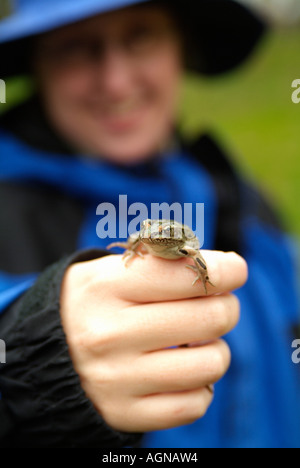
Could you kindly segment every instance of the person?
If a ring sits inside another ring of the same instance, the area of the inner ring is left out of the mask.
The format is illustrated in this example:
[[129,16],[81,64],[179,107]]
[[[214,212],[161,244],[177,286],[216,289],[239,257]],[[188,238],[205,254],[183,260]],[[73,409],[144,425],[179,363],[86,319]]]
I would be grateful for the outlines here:
[[[178,130],[176,114],[181,81],[186,69],[213,76],[233,69],[245,60],[266,30],[262,22],[234,0],[200,0],[196,14],[194,2],[114,0],[43,1],[22,1],[0,22],[0,75],[3,80],[20,73],[31,75],[35,84],[35,93],[28,101],[2,114],[0,125],[0,270],[0,335],[6,346],[6,363],[0,366],[0,447],[80,448],[99,447],[300,447],[298,368],[291,362],[293,329],[299,322],[295,267],[289,241],[268,204],[248,181],[239,175],[215,139],[208,134],[187,142]],[[117,227],[124,226],[123,213],[119,204],[119,195],[127,195],[128,206],[138,202],[150,209],[153,203],[205,203],[205,257],[211,282],[206,296],[199,282],[192,287],[193,273],[185,269],[186,259],[174,261],[148,256],[133,259],[125,268],[120,251],[108,252],[105,247],[116,239],[97,236],[98,205],[109,202],[116,210]]]

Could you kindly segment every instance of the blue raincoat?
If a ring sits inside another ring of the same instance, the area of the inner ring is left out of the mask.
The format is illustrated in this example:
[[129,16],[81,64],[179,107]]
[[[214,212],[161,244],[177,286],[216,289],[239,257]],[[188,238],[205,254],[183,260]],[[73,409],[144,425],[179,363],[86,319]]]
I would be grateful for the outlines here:
[[[232,351],[232,364],[226,376],[216,385],[214,402],[204,418],[188,426],[146,434],[141,445],[150,447],[300,447],[300,382],[299,369],[292,361],[293,327],[299,322],[296,274],[293,249],[290,239],[255,210],[249,209],[246,198],[239,223],[243,254],[249,265],[249,280],[243,288],[236,292],[241,302],[241,320],[237,327],[225,337]],[[154,202],[205,203],[205,247],[210,249],[216,247],[218,208],[220,202],[211,171],[195,155],[179,148],[156,162],[157,170],[150,175],[144,167],[121,169],[104,162],[48,153],[31,147],[7,132],[0,131],[0,185],[10,183],[32,187],[46,186],[51,190],[80,201],[84,212],[79,229],[74,235],[77,250],[93,247],[105,248],[111,240],[98,238],[96,232],[97,219],[96,208],[103,201],[117,204],[119,194],[128,195],[128,204],[138,201],[149,207]],[[0,272],[0,311],[4,316],[9,313],[11,304],[34,284],[39,272],[25,269],[21,275],[5,271]],[[22,244],[22,231],[18,237]]]

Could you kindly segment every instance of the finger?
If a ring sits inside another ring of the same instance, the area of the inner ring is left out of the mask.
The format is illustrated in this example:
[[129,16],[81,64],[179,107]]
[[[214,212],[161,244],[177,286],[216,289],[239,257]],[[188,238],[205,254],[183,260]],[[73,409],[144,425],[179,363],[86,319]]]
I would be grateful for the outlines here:
[[167,429],[191,423],[204,416],[213,399],[213,395],[207,387],[186,392],[158,394],[151,395],[141,398],[135,399],[128,407],[123,422],[125,430],[131,432],[144,432]]
[[148,394],[164,393],[195,390],[215,383],[221,379],[227,371],[229,367],[231,359],[231,355],[230,350],[226,342],[222,340],[218,340],[200,347],[170,349],[146,354],[139,360],[133,364],[133,373],[135,366],[138,377],[135,381],[133,390],[133,394],[141,396]]
[[[125,266],[121,256],[105,257],[102,261],[110,261],[110,266],[105,279],[109,280],[109,274],[113,282],[118,281],[117,293],[121,298],[129,301],[144,302],[149,302],[180,299],[193,297],[206,296],[205,291],[200,281],[193,286],[192,284],[195,278],[195,273],[184,266],[193,263],[192,259],[169,260],[158,258],[151,255],[146,255],[144,259],[136,257],[130,261],[127,267]],[[212,251],[203,251],[203,256],[207,264],[208,272],[210,280],[213,285],[207,284],[208,294],[216,294],[234,290],[242,286],[247,281],[247,264],[243,258],[234,253],[228,253]]]
[[211,341],[225,335],[235,327],[240,317],[240,304],[238,298],[231,294],[226,294],[203,298],[132,306],[120,312],[120,316],[115,317],[117,327],[121,327],[119,336],[123,336],[122,345],[129,347],[134,347],[146,352],[190,343]]

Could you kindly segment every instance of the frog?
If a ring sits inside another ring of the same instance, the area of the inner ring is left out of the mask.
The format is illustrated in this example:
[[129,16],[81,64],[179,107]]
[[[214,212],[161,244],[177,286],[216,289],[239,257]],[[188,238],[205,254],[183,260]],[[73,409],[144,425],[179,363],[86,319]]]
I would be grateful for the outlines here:
[[181,258],[192,258],[194,265],[186,265],[187,268],[195,272],[196,276],[192,284],[194,286],[199,279],[202,283],[206,295],[208,294],[207,283],[214,287],[213,283],[210,280],[206,263],[200,251],[200,242],[191,228],[186,225],[173,220],[162,219],[156,220],[146,219],[141,224],[141,229],[129,236],[126,242],[118,242],[112,243],[107,246],[108,250],[117,247],[126,249],[123,256],[126,266],[131,259],[136,256],[144,257],[144,254],[150,254],[154,256],[166,259],[173,260]]

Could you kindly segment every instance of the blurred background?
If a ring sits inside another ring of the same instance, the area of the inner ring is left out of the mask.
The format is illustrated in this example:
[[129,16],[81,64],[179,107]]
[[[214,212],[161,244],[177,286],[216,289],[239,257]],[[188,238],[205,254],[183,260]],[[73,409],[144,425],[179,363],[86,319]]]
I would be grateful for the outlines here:
[[300,106],[293,103],[291,97],[294,90],[291,86],[293,81],[300,78],[300,0],[239,0],[258,11],[266,20],[270,26],[270,30],[252,58],[247,64],[234,73],[215,79],[198,79],[189,75],[183,94],[182,119],[185,130],[193,135],[200,128],[214,130],[232,155],[240,169],[257,182],[266,195],[277,208],[288,231],[300,240],[300,218],[299,214],[300,190]]
[[[272,28],[250,61],[237,71],[217,79],[204,79],[191,75],[186,77],[180,109],[180,124],[186,134],[191,136],[202,131],[213,131],[232,155],[236,165],[249,177],[255,179],[267,196],[276,205],[287,230],[300,240],[300,218],[299,213],[300,193],[300,133],[299,129],[300,117],[300,104],[296,105],[292,101],[292,82],[300,77],[300,0],[239,0],[254,8],[265,17]],[[7,83],[7,104],[0,106],[0,113],[30,95],[32,88],[32,84],[21,76]]]

